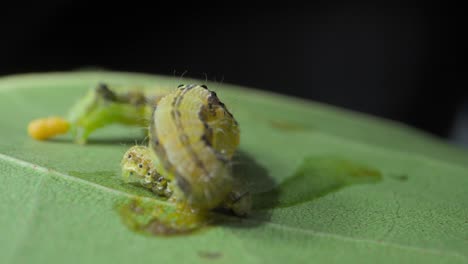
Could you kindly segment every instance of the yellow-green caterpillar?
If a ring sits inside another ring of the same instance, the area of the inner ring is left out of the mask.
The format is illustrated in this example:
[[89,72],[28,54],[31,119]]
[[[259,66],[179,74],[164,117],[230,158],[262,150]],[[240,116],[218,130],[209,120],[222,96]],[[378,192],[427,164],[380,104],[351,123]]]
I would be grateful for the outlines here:
[[219,100],[214,92],[210,92],[205,86],[191,85],[182,85],[174,92],[162,98],[153,113],[150,123],[150,147],[157,155],[165,172],[172,174],[178,187],[184,194],[189,204],[202,208],[212,208],[218,205],[232,189],[233,179],[230,170],[230,160],[239,142],[239,130],[237,122],[225,107]]

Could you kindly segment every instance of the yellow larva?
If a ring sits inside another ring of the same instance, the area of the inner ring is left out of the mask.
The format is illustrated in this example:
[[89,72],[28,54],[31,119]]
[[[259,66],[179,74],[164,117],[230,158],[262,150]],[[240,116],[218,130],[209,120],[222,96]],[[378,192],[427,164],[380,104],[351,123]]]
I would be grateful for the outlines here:
[[45,118],[37,119],[31,122],[28,126],[28,134],[33,138],[37,140],[44,140],[55,136],[61,134],[67,133],[70,126],[68,122],[64,119],[60,117],[49,117]]
[[161,164],[159,169],[162,175],[170,175],[169,179],[173,178],[183,200],[193,207],[205,209],[211,209],[221,204],[232,190],[233,178],[231,174],[230,161],[233,154],[239,143],[239,129],[236,121],[214,92],[208,90],[206,86],[196,85],[180,85],[177,90],[161,99],[153,113],[150,123],[150,146],[156,154]]

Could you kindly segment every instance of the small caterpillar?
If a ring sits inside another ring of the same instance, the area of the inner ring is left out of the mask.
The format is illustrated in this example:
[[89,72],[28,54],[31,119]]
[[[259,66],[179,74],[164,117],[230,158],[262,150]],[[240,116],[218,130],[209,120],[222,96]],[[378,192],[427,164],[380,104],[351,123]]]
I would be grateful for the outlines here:
[[96,88],[92,89],[72,107],[66,119],[58,117],[41,118],[31,121],[28,127],[28,132],[31,137],[38,140],[45,140],[60,134],[65,134],[70,130],[75,142],[81,144],[85,144],[90,134],[96,130],[114,123],[132,126],[147,127],[149,118],[152,110],[152,104],[156,104],[163,95],[156,95],[152,96],[146,95],[140,90],[132,89],[126,92],[120,93],[113,91],[105,84],[99,84]]
[[71,124],[71,132],[76,143],[85,144],[90,134],[96,130],[114,123],[118,123],[124,125],[146,127],[148,126],[148,118],[151,114],[153,104],[159,100],[160,96],[147,96],[142,91],[133,89],[126,92],[120,93],[113,91],[105,84],[99,84],[96,88],[89,91],[87,95],[75,104],[72,108],[67,118]]

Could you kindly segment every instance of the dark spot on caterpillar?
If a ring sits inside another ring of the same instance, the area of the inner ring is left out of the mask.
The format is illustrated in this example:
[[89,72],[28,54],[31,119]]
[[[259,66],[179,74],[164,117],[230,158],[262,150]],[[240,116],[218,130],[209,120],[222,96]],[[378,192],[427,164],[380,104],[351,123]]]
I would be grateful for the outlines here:
[[[151,113],[151,120],[152,120],[154,121],[156,109],[157,109],[155,105],[153,108],[153,111]],[[154,122],[150,122],[150,129],[152,130],[154,127]]]
[[179,96],[175,96],[172,101],[172,104],[170,104],[174,107],[176,104],[178,97]]
[[128,156],[128,159],[131,159],[132,157],[132,155],[130,153]]
[[117,97],[115,93],[109,89],[109,88],[106,84],[102,83],[100,83],[96,89],[96,93],[100,96],[106,100],[112,101],[116,101]]
[[181,84],[176,87],[179,88],[185,85],[183,84]]
[[208,105],[210,109],[212,109],[212,105],[219,105],[221,103],[217,96],[215,92],[211,92],[210,96],[208,98]]
[[232,114],[226,107],[224,104],[225,103],[219,102],[220,106],[223,108],[224,112],[228,114],[230,117],[231,118],[234,120],[234,124],[237,125],[238,125],[237,121],[235,120],[233,115]]
[[160,176],[157,180],[158,182],[162,182],[164,179],[164,177]]
[[213,129],[210,127],[206,130],[205,135],[207,135],[207,138],[210,139],[210,143],[213,137]]
[[179,96],[177,102],[176,100],[176,105],[177,107],[180,106],[181,103],[183,98],[183,94]]
[[176,176],[177,182],[178,187],[185,193],[187,194],[191,193],[191,187],[189,183],[186,179],[181,176]]
[[[154,122],[150,122],[150,128],[152,140],[150,141],[153,143],[151,147],[156,153],[158,157],[161,161],[163,166],[166,170],[171,170],[173,167],[171,163],[169,161],[167,157],[166,152],[163,145],[162,145],[157,136],[157,130],[155,125]],[[152,120],[154,120],[154,112],[153,115]]]
[[246,191],[242,193],[234,192],[232,192],[229,194],[231,202],[233,203],[237,203],[238,202],[244,197],[249,195],[251,193],[248,191]]
[[155,146],[159,146],[159,144],[160,144],[158,139],[156,137],[153,141],[153,142]]
[[180,137],[179,137],[182,143],[187,144],[189,140],[188,136],[185,134],[181,134]]
[[201,139],[207,146],[211,147],[211,144],[206,136],[207,135],[203,135],[202,134]]
[[233,117],[233,116],[229,111],[223,102],[222,102],[218,100],[218,101],[217,103],[221,106],[225,113],[227,113],[232,119]]
[[217,152],[215,152],[215,153],[217,160],[218,160],[223,163],[225,163],[225,164],[229,162],[229,160],[226,156],[221,153]]
[[140,169],[141,167],[142,169],[143,165],[141,163],[138,165]]
[[139,106],[143,105],[147,103],[147,99],[144,94],[140,91],[130,91],[123,95],[119,96],[118,101],[124,103],[129,103],[135,106]]
[[[169,171],[173,169],[173,166],[169,161],[167,157],[166,152],[163,145],[158,143],[158,144],[153,145],[153,149],[156,153],[158,157],[161,161],[164,168]],[[154,131],[155,133],[155,130]]]
[[203,84],[204,85],[201,85],[199,86],[205,89],[209,89],[208,88],[207,86]]
[[98,86],[98,90],[109,90],[108,85],[104,83],[99,83]]
[[198,167],[207,173],[207,171],[202,161],[196,157],[196,161],[197,167]]

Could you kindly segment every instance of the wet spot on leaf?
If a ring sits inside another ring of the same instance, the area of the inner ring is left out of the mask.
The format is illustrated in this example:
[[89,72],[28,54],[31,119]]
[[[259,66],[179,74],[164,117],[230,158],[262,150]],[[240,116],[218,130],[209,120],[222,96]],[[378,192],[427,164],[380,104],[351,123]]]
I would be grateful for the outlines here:
[[[356,184],[377,183],[382,179],[381,173],[376,169],[348,160],[332,157],[306,157],[293,174],[276,187],[269,191],[256,194],[254,198],[254,209],[266,209],[276,207],[288,207],[304,203],[338,190],[344,187]],[[274,205],[269,201],[277,200]]]
[[186,208],[174,207],[168,204],[167,205],[159,203],[156,201],[137,199],[132,199],[116,207],[124,225],[133,231],[142,234],[154,236],[170,236],[190,234],[207,226],[209,222],[206,214],[200,213],[196,213]]
[[221,258],[222,257],[222,253],[220,252],[201,251],[200,251],[199,250],[198,255],[200,258],[212,260]]
[[311,129],[311,128],[306,126],[302,124],[296,123],[290,121],[280,120],[271,120],[270,119],[269,124],[273,129],[279,130],[285,132],[296,132],[305,131]]

